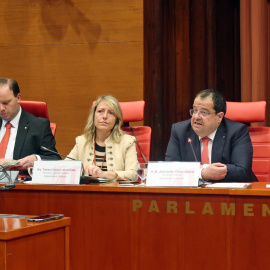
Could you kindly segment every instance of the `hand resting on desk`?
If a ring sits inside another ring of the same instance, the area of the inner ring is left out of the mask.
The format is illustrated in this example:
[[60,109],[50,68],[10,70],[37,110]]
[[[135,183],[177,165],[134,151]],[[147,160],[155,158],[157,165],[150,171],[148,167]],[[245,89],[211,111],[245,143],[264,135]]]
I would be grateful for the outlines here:
[[207,167],[203,169],[202,170],[201,175],[202,173],[202,178],[204,179],[219,180],[224,179],[227,174],[227,167],[225,164],[219,163],[212,163]]

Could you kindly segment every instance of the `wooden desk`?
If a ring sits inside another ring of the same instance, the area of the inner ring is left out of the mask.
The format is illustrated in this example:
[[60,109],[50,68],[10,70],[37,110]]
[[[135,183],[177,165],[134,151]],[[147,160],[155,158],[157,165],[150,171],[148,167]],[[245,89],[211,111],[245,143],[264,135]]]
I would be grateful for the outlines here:
[[70,218],[64,218],[60,220],[45,222],[27,222],[28,217],[22,218],[0,218],[0,270],[13,270],[17,269],[22,270],[62,270],[69,270],[69,232]]
[[72,218],[72,225],[70,229],[70,242],[71,270],[97,270],[101,269],[118,270],[172,270],[176,269],[187,270],[200,269],[237,270],[241,269],[262,270],[268,269],[270,264],[270,189],[265,188],[266,183],[254,183],[251,187],[242,190],[201,188],[159,188],[137,187],[120,187],[113,184],[80,186],[65,186],[18,184],[15,189],[2,192],[0,196],[0,213],[32,214],[61,213]]

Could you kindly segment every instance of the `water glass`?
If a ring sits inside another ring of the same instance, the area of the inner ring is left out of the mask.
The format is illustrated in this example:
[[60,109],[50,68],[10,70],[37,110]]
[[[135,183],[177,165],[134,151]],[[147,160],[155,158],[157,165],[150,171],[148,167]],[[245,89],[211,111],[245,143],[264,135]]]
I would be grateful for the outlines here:
[[147,178],[147,173],[148,163],[140,163],[138,166],[138,170],[137,168],[138,175],[141,180],[141,184],[145,184],[146,176]]

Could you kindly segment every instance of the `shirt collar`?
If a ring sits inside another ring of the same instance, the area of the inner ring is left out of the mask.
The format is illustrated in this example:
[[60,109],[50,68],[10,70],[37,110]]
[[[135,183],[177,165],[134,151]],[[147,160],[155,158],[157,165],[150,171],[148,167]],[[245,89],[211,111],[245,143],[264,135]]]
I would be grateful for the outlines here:
[[7,122],[10,122],[11,123],[13,127],[18,128],[20,118],[22,110],[20,105],[19,113],[18,111],[17,115],[10,121],[7,121],[3,119],[2,122],[2,127],[6,125]]
[[[217,130],[217,128],[214,132],[207,136],[204,136],[210,138],[213,142],[216,132]],[[199,140],[202,140],[200,139],[204,138],[199,136]]]

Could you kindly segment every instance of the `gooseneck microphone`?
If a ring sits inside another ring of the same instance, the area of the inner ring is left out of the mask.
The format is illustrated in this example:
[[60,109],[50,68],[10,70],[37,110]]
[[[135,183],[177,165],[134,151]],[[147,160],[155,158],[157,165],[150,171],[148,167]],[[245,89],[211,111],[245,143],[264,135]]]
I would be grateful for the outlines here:
[[68,158],[72,160],[76,160],[75,161],[77,160],[66,155],[64,155],[49,149],[43,146],[40,147],[40,148],[45,151],[49,151],[50,152],[58,155],[61,156]]
[[190,145],[195,159],[196,161],[197,163],[198,161],[193,147],[191,138],[189,137],[187,141]]

